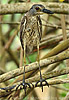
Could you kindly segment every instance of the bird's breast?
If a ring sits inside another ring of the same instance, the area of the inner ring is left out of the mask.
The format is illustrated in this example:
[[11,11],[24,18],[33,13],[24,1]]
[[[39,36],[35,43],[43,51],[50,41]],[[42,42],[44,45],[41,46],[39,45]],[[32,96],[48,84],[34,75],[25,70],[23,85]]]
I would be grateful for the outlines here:
[[28,19],[25,30],[24,37],[25,37],[27,50],[30,54],[31,51],[32,53],[33,47],[37,45],[37,39],[39,39],[38,27],[37,26],[37,21],[36,17],[31,17],[33,18],[28,18]]
[[35,46],[37,42],[38,34],[37,21],[38,20],[34,17],[30,18],[29,18],[27,23],[25,32],[26,44],[29,45]]

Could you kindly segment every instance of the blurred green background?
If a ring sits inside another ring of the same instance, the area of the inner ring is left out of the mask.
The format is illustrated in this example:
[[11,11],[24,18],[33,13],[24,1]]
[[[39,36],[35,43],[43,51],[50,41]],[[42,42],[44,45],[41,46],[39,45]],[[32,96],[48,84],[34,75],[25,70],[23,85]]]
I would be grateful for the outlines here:
[[[1,27],[0,30],[0,37],[2,33],[6,38],[6,41],[8,41],[8,40],[14,33],[17,27],[16,25],[12,26],[14,25],[5,24],[2,24],[0,27]],[[4,53],[4,57],[5,56],[2,60],[2,58],[0,58],[1,62],[0,65],[3,66],[4,70],[6,70],[6,72],[10,71],[17,68],[18,66],[14,63],[15,62],[11,60],[8,56],[8,54]],[[21,20],[21,16],[23,15],[19,14],[13,14],[13,16],[9,14],[5,15],[2,16],[2,21],[5,22],[12,22],[10,21],[15,22],[19,22]],[[19,33],[18,34],[15,38],[10,48],[14,51],[15,54],[17,54],[18,60],[19,62],[20,60],[20,51],[17,50],[19,47],[20,46]],[[37,53],[37,52],[34,53],[30,55],[29,56],[30,61],[31,59],[31,62],[35,62],[36,61]],[[59,94],[61,98],[65,97],[65,96],[67,92],[63,91],[59,93]],[[61,69],[66,67],[65,64],[65,62],[62,62],[59,67],[61,68]],[[65,88],[69,89],[69,84],[62,84],[64,85],[59,85]],[[0,2],[1,4],[5,4],[9,1],[7,0],[1,0]],[[13,1],[10,0],[10,3],[14,3],[19,1],[17,0],[11,0]],[[46,53],[51,50],[49,49],[44,49],[46,50],[42,50]],[[40,0],[30,0],[33,2],[39,2]],[[62,78],[61,77],[64,78],[68,76],[64,75],[58,78]],[[52,0],[41,0],[43,1],[54,1]],[[27,60],[27,65],[29,63],[28,60],[29,59],[25,59]],[[9,81],[12,82],[14,79],[15,81],[15,78]],[[27,96],[26,98],[23,100],[27,100]],[[10,29],[12,28],[12,29],[10,32],[9,29]],[[51,17],[50,20],[52,19]],[[4,44],[2,46],[5,44],[1,43]],[[1,48],[2,50],[2,47]],[[1,52],[2,54],[2,51]]]

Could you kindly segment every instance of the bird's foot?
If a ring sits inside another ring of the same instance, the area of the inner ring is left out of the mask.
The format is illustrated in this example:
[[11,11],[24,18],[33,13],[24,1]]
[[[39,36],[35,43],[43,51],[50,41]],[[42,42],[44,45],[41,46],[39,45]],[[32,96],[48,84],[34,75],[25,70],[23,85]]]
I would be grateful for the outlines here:
[[[36,82],[35,87],[37,87],[38,83],[40,83],[40,87],[42,87],[42,93],[43,91],[43,86],[47,85],[49,88],[49,86],[48,82],[44,79],[40,79],[40,80]],[[44,83],[44,84],[43,85],[43,83]]]
[[[20,86],[20,89],[24,89],[25,93],[26,96],[26,89],[27,87],[31,88],[35,86],[31,83],[21,82],[23,83],[19,84],[16,88],[16,92],[17,90]],[[22,86],[23,87],[21,87],[21,86]]]

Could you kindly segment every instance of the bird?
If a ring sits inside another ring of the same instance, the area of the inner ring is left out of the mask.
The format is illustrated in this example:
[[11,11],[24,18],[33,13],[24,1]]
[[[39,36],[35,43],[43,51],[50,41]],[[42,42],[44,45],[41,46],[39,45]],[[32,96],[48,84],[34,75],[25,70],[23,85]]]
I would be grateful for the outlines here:
[[37,46],[37,59],[38,57],[37,61],[39,66],[40,76],[40,80],[36,82],[35,86],[36,88],[38,84],[40,81],[40,85],[42,88],[42,93],[43,91],[43,86],[42,82],[45,82],[45,86],[46,84],[49,88],[49,86],[48,82],[44,79],[42,77],[40,66],[39,60],[40,62],[39,57],[39,45],[42,35],[42,22],[40,16],[41,15],[45,13],[49,14],[53,14],[53,12],[47,9],[41,4],[35,4],[28,10],[29,11],[25,13],[21,20],[20,29],[20,40],[21,44],[24,54],[23,59],[24,57],[24,69],[23,78],[23,82],[17,86],[16,91],[18,89],[20,85],[22,85],[26,95],[26,91],[27,85],[30,89],[31,87],[31,83],[26,83],[25,80],[25,73],[26,59],[26,53],[31,53],[33,50],[34,46]]

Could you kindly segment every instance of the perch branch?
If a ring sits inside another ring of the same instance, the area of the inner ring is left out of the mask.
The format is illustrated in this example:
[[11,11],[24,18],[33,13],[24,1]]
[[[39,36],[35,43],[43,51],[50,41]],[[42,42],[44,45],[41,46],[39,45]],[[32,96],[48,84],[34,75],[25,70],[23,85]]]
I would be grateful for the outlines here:
[[[48,59],[44,59],[40,61],[40,66],[42,67],[43,66],[47,66],[54,63],[58,62],[62,60],[69,59],[69,52],[68,51],[64,51],[66,52],[63,52],[55,56],[47,58]],[[19,75],[23,74],[23,70],[24,72],[23,67],[16,69],[6,73],[0,76],[0,83],[8,80],[9,79],[13,78]],[[37,62],[27,65],[26,69],[26,73],[33,70],[38,68],[39,67]]]
[[[51,85],[54,85],[54,83],[60,84],[64,84],[64,82],[62,81],[67,81],[67,79],[69,84],[69,79],[67,78],[65,79],[57,79],[49,81],[47,82]],[[22,94],[20,96],[19,100],[21,100],[25,98],[25,94],[22,90]],[[27,91],[27,95],[32,89],[30,90],[29,88]],[[66,83],[67,83],[68,82],[66,82]],[[38,86],[39,86],[39,85],[38,84]]]
[[[47,79],[59,76],[64,75],[69,73],[69,68],[64,68],[66,69],[56,70],[58,71],[53,71],[46,73],[42,74],[42,77],[46,79]],[[48,81],[49,85],[61,84],[68,83],[69,83],[69,78],[65,79],[60,79],[50,80]],[[26,79],[26,82],[31,82],[29,83],[35,82],[32,84],[36,84],[34,83],[40,79],[40,76],[38,75],[35,77],[36,76]],[[16,90],[16,88],[12,89],[12,90],[7,92],[4,90],[0,89],[0,97],[6,96],[6,95],[11,93],[11,92]],[[18,82],[14,84],[16,86],[22,82],[23,81],[19,82]],[[9,86],[8,88],[10,88]],[[39,86],[39,85],[38,84],[38,86]],[[32,87],[32,86],[31,85],[31,87]]]

